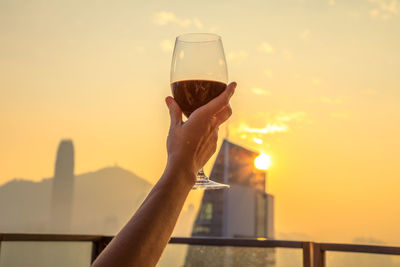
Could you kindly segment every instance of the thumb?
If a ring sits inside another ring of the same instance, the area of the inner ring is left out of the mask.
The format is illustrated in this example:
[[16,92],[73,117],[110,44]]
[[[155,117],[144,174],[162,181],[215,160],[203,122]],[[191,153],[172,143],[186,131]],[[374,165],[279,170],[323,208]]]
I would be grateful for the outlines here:
[[171,122],[171,126],[177,125],[181,123],[182,123],[182,112],[179,106],[176,102],[173,97],[169,96],[165,99],[168,108],[169,110]]

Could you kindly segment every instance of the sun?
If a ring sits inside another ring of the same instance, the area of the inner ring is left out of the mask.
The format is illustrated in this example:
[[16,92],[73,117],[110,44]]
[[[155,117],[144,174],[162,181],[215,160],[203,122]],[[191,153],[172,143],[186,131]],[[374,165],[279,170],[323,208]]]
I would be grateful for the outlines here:
[[270,156],[263,153],[262,153],[257,157],[256,157],[254,161],[254,165],[257,169],[262,170],[267,170],[271,165],[271,160]]

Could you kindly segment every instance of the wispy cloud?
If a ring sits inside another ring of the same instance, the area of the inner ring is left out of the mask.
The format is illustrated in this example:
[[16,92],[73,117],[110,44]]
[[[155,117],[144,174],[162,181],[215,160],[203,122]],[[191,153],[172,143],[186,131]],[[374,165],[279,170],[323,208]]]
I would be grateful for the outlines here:
[[244,50],[240,50],[238,51],[232,51],[228,52],[227,57],[228,60],[230,61],[234,61],[238,63],[240,63],[248,58],[248,53]]
[[213,26],[211,27],[210,27],[208,31],[211,33],[213,33],[217,32],[218,28],[219,27]]
[[323,97],[321,97],[320,100],[321,103],[334,104],[339,104],[343,103],[343,99],[339,98]]
[[172,40],[166,39],[162,41],[161,40],[160,46],[163,51],[171,53],[174,47],[174,44]]
[[250,127],[247,123],[243,122],[238,126],[238,132],[242,134],[261,134],[255,137],[260,138],[260,135],[279,133],[288,131],[290,127],[290,124],[299,123],[305,120],[308,115],[304,112],[293,112],[289,113],[283,112],[273,115],[269,114],[265,114],[264,119],[266,122],[263,127]]
[[376,95],[379,93],[375,90],[371,89],[364,89],[366,90],[361,90],[360,93],[364,95],[372,95],[370,96],[374,95]]
[[203,24],[198,18],[194,18],[193,21],[194,26],[198,29],[203,29]]
[[370,16],[373,18],[379,18],[385,20],[387,20],[396,15],[400,12],[400,4],[399,0],[369,0],[369,1],[373,6],[370,10]]
[[281,113],[276,116],[276,120],[279,122],[292,122],[290,121],[299,122],[304,121],[304,118],[305,120],[307,114],[304,112],[300,112],[284,113],[285,112]]
[[267,42],[266,43],[265,41],[261,43],[259,47],[259,50],[267,54],[271,54],[274,53],[275,49],[272,46],[272,45]]
[[144,46],[138,45],[133,47],[134,51],[138,52],[136,53],[142,53],[146,51],[144,50],[146,50]]
[[308,40],[310,35],[310,31],[309,29],[305,29],[305,30],[301,32],[300,37],[302,40]]
[[346,112],[331,112],[330,115],[330,117],[334,118],[345,119],[349,118],[349,114]]
[[284,124],[267,124],[265,127],[261,128],[252,128],[245,124],[242,124],[241,131],[243,131],[249,133],[266,134],[270,134],[282,132],[286,132],[288,130],[288,126]]
[[270,92],[267,90],[259,87],[255,87],[251,89],[251,92],[257,95],[261,95],[259,96],[265,95],[263,96],[267,95],[270,95]]
[[268,69],[266,69],[265,68],[264,73],[266,76],[266,77],[271,78],[272,78],[273,75],[272,70]]
[[[238,124],[237,127],[232,127],[232,134],[237,136],[244,140],[265,146],[267,141],[268,136],[275,134],[282,134],[288,132],[292,126],[294,126],[297,124],[305,122],[309,122],[306,112],[280,112],[275,114],[271,113],[260,113],[256,115],[253,119],[257,119],[250,123],[247,121],[243,121]],[[259,125],[254,125],[254,122]],[[259,126],[261,121],[261,127]]]
[[291,51],[287,50],[282,50],[282,55],[284,59],[288,61],[292,59],[292,55]]
[[159,26],[164,26],[170,24],[174,24],[184,28],[186,28],[193,25],[196,28],[200,30],[204,27],[203,23],[200,19],[196,18],[191,19],[187,18],[182,18],[178,17],[175,13],[166,11],[162,11],[155,13],[153,19],[154,24],[158,25]]
[[254,137],[253,140],[255,143],[259,144],[263,144],[263,140],[259,138]]
[[319,85],[324,81],[320,78],[312,78],[311,81],[314,85]]

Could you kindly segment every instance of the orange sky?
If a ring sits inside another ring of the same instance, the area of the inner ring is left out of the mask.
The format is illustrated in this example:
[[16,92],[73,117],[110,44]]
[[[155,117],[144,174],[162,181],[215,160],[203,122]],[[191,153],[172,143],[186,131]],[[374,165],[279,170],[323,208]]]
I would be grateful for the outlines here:
[[216,32],[222,36],[227,57],[230,79],[239,82],[232,105],[234,113],[229,123],[231,141],[270,155],[273,163],[269,172],[268,190],[276,196],[276,224],[278,232],[304,234],[318,241],[350,242],[356,237],[372,237],[390,244],[400,245],[400,178],[400,92],[400,59],[399,46],[400,4],[399,0],[343,1],[251,1],[245,6],[239,1],[222,2],[204,1],[193,3],[177,1],[173,4],[161,1],[144,4],[118,0],[112,4],[105,1],[40,1],[30,2],[5,0],[0,2],[0,123],[0,185],[16,177],[38,180],[52,176],[57,145],[61,138],[73,138],[76,152],[76,173],[86,172],[117,163],[152,182],[157,180],[165,164],[165,141],[169,120],[163,97],[169,94],[169,70],[175,36],[185,32]]

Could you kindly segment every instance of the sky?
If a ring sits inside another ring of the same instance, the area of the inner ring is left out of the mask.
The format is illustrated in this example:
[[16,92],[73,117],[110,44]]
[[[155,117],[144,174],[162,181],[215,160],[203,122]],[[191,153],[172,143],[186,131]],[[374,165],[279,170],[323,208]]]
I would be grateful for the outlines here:
[[[328,242],[351,242],[356,238],[369,238],[393,245],[400,245],[400,139],[400,0],[318,1],[314,0],[290,1],[112,1],[22,1],[1,0],[0,9],[0,185],[17,177],[37,181],[52,176],[57,146],[62,138],[71,138],[75,142],[76,174],[95,170],[107,166],[119,165],[155,184],[166,163],[165,141],[170,119],[163,99],[170,94],[169,73],[175,36],[189,32],[213,32],[221,35],[226,55],[230,80],[239,83],[232,103],[233,115],[220,134],[220,143],[229,131],[229,140],[250,149],[270,155],[272,164],[268,172],[267,190],[275,196],[276,231],[290,237],[305,236],[313,240]],[[212,165],[212,158],[205,168],[208,172]]]

